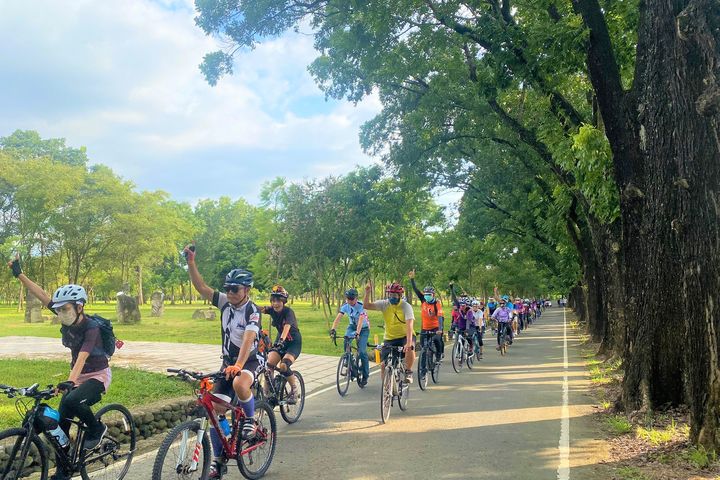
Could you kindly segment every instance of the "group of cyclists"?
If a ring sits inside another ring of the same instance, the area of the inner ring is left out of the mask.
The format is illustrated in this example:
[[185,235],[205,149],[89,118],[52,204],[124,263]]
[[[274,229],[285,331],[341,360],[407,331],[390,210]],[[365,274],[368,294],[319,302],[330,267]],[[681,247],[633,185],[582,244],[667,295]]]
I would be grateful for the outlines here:
[[[215,396],[229,402],[234,399],[241,407],[246,417],[241,433],[243,439],[253,438],[257,430],[254,415],[253,386],[262,367],[286,377],[291,388],[287,401],[294,402],[298,393],[291,367],[302,352],[302,338],[295,313],[287,304],[289,293],[280,285],[275,285],[270,292],[270,306],[259,306],[250,299],[250,291],[254,284],[253,272],[237,267],[225,275],[222,292],[207,285],[198,270],[194,245],[187,245],[183,251],[192,284],[202,297],[220,310],[223,378],[215,382],[212,392]],[[67,433],[70,426],[69,419],[78,418],[88,427],[84,448],[91,449],[100,443],[108,428],[95,418],[90,408],[108,391],[112,377],[97,324],[90,320],[84,309],[88,299],[85,289],[78,285],[63,285],[50,296],[22,272],[19,257],[8,263],[13,274],[22,284],[57,316],[62,326],[62,343],[71,350],[71,370],[67,380],[58,385],[59,392],[63,394],[60,404],[60,427]],[[402,348],[406,383],[412,383],[416,339],[414,327],[415,315],[401,283],[393,282],[385,287],[385,298],[371,301],[373,286],[369,281],[360,302],[358,289],[352,288],[345,291],[345,300],[333,322],[330,334],[334,336],[342,318],[349,317],[344,337],[356,340],[362,367],[358,381],[363,386],[367,384],[370,372],[367,351],[370,328],[367,309],[382,312],[384,333],[381,354],[383,362],[393,349]],[[544,300],[515,298],[513,302],[508,295],[490,297],[487,302],[464,295],[457,296],[454,285],[450,284],[452,303],[450,332],[470,339],[480,359],[483,353],[483,337],[487,326],[497,333],[498,349],[502,331],[512,340],[541,314]],[[414,269],[408,275],[414,292],[420,302],[421,321],[420,341],[434,343],[438,363],[444,358],[445,316],[442,303],[433,286],[417,288]],[[209,435],[214,453],[208,479],[222,478],[227,469],[222,453],[221,433],[210,427]],[[261,314],[269,315],[276,332],[275,340],[265,352],[259,345],[263,337]],[[50,480],[68,480],[72,475],[59,466]],[[221,406],[216,411],[219,417],[226,413]],[[381,377],[385,373],[381,363]]]

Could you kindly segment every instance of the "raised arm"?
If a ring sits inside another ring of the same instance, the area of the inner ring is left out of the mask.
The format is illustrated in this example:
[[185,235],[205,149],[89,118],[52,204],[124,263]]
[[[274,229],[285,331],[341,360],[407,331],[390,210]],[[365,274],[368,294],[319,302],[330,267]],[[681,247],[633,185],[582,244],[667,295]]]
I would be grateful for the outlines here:
[[375,303],[370,301],[370,297],[372,289],[372,284],[368,280],[368,282],[365,288],[364,301],[363,299],[364,308],[367,310],[379,310],[379,308],[374,304]]
[[410,277],[412,287],[414,291],[421,303],[424,301],[424,296],[422,292],[417,288],[415,280],[415,270],[412,270],[409,274],[409,279]]
[[205,283],[197,268],[195,260],[195,253],[194,246],[188,244],[183,251],[186,257],[188,266],[188,272],[192,283],[195,288],[201,295],[205,299],[212,302],[214,290]]
[[11,269],[14,276],[36,297],[41,301],[44,306],[48,306],[51,301],[51,296],[38,285],[31,280],[22,272],[19,257],[17,254],[16,258],[7,264]]

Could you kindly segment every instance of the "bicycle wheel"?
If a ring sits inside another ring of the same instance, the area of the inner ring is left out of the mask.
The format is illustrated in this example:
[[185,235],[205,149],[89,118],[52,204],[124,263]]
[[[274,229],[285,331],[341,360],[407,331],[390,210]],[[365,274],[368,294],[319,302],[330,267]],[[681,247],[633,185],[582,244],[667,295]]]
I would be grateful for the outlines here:
[[336,375],[336,384],[338,392],[341,396],[345,396],[347,393],[351,379],[350,370],[350,366],[347,354],[343,354],[338,363]]
[[390,416],[390,411],[392,404],[393,392],[394,370],[390,367],[386,367],[382,384],[380,404],[381,412],[381,421],[383,424],[387,422]]
[[103,407],[95,414],[95,418],[107,426],[107,432],[98,446],[90,452],[86,452],[84,461],[80,471],[83,480],[110,480],[120,480],[126,475],[130,467],[136,446],[136,435],[133,418],[129,411],[124,406],[117,404],[110,404]]
[[469,370],[472,370],[474,361],[474,354],[472,351],[472,347],[464,352],[465,360]]
[[[204,434],[198,446],[197,434],[201,426],[199,421],[191,420],[182,423],[173,428],[164,439],[158,451],[153,467],[152,480],[177,479],[185,480],[206,478],[210,467],[211,453],[210,441],[207,434]],[[191,471],[191,465],[193,458],[197,458],[197,467]],[[197,452],[195,447],[200,448]]]
[[280,412],[283,419],[289,424],[297,422],[301,415],[304,407],[305,397],[305,386],[303,378],[299,372],[293,370],[293,376],[296,382],[296,395],[294,403],[289,403],[287,399],[289,397],[292,390],[290,382],[288,379],[284,379],[283,383],[283,387],[280,393]]
[[[362,361],[359,356],[360,355],[355,355],[352,360],[355,364],[355,368],[358,376],[357,380],[357,384],[360,389],[364,389],[366,385],[367,384],[360,381],[363,376],[363,370]],[[367,383],[367,378],[365,380]]]
[[45,480],[47,476],[48,466],[47,454],[44,444],[38,436],[33,434],[29,437],[26,428],[14,428],[0,432],[0,477],[4,480],[29,479],[36,480]]
[[453,368],[456,373],[460,373],[462,368],[463,354],[463,350],[462,341],[458,339],[453,345],[452,354],[452,360],[451,358]]
[[418,386],[419,386],[421,390],[425,390],[427,388],[428,380],[428,372],[427,363],[426,359],[428,355],[427,348],[421,348],[417,369]]
[[398,405],[402,411],[406,411],[409,397],[410,387],[403,377],[404,377],[404,373],[402,373],[402,370],[398,369],[397,374],[396,380],[398,387]]
[[433,381],[433,383],[437,384],[439,382],[440,362],[436,360],[434,351],[432,354],[428,356],[428,368],[431,372],[431,376]]
[[258,433],[253,439],[247,440],[243,440],[238,444],[236,461],[240,472],[244,477],[252,480],[261,478],[267,471],[272,461],[276,447],[277,429],[275,416],[271,407],[265,402],[256,402],[254,418],[258,427]]

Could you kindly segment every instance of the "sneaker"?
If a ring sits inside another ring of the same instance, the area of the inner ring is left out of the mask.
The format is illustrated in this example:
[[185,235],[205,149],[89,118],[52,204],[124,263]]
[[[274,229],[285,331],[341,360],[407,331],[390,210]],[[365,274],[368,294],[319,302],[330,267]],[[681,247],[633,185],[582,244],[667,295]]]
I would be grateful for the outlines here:
[[364,387],[366,386],[368,382],[368,378],[367,377],[363,375],[358,381],[359,386]]
[[245,440],[251,440],[256,436],[257,432],[257,427],[256,423],[254,419],[245,419],[242,430],[242,438]]
[[292,387],[290,393],[286,396],[286,400],[287,404],[292,405],[296,404],[297,402],[297,389]]
[[107,426],[101,423],[100,424],[95,432],[88,432],[88,434],[84,440],[83,448],[87,450],[91,450],[97,447],[101,443],[102,439],[107,432]]
[[496,348],[497,351],[500,351],[501,348],[500,345],[497,345]]
[[408,384],[412,384],[413,382],[413,371],[411,370],[405,370],[405,380]]
[[227,472],[227,465],[220,461],[213,461],[211,465],[209,470],[208,479],[221,479]]

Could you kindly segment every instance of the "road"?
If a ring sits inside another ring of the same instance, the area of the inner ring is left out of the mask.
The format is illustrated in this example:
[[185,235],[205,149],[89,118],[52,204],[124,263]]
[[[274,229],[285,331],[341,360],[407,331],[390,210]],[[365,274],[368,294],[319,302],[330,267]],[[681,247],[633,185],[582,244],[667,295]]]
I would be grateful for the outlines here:
[[[278,447],[266,479],[384,479],[392,477],[447,479],[469,479],[556,480],[606,478],[597,463],[604,453],[602,443],[594,439],[597,434],[591,418],[592,401],[587,392],[588,380],[578,347],[579,339],[566,328],[565,312],[558,308],[547,309],[538,323],[520,337],[505,358],[486,345],[485,358],[471,371],[453,372],[448,356],[443,365],[439,384],[431,384],[425,393],[413,384],[407,413],[394,406],[388,425],[379,423],[379,375],[372,376],[368,387],[361,391],[353,384],[347,397],[341,399],[333,387],[318,391],[308,398],[301,422],[286,426],[279,416]],[[142,480],[149,479],[154,453],[136,458],[128,478]],[[233,463],[226,478],[242,478]]]

